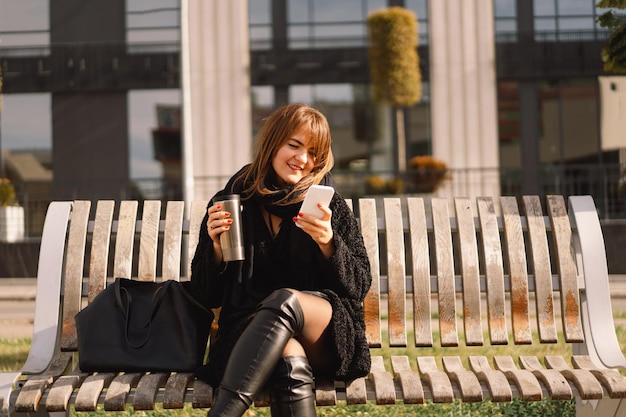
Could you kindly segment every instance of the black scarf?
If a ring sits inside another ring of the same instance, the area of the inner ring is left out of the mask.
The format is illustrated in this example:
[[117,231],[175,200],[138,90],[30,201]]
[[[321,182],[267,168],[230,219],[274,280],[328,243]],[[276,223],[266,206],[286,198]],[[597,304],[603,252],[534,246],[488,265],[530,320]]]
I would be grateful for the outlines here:
[[[221,194],[238,194],[242,196],[242,202],[243,206],[242,217],[245,250],[245,260],[233,262],[238,281],[241,286],[240,291],[236,291],[231,295],[240,301],[232,300],[236,305],[244,299],[240,297],[253,296],[254,291],[248,283],[253,275],[255,245],[253,233],[254,227],[254,211],[259,211],[261,206],[270,213],[282,219],[281,233],[285,239],[291,239],[291,235],[296,232],[295,227],[291,219],[296,216],[301,206],[301,202],[285,204],[276,204],[292,191],[293,186],[280,188],[271,174],[266,182],[267,188],[276,192],[263,196],[253,196],[249,198],[241,194],[250,186],[250,182],[244,183],[244,178],[251,165],[247,165],[230,178]],[[329,186],[332,181],[331,175],[327,174],[320,183]]]

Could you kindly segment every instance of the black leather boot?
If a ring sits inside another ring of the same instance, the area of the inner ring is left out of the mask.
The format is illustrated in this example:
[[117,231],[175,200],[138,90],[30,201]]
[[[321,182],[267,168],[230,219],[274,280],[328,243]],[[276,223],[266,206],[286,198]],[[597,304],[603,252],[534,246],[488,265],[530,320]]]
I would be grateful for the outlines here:
[[313,389],[313,372],[306,356],[290,356],[279,359],[271,381],[271,393],[270,408],[272,417],[316,417],[314,392]]
[[289,340],[301,332],[304,322],[304,317],[296,295],[285,289],[278,289],[271,294],[260,303],[253,319],[241,335],[233,348],[226,366],[223,378],[218,389],[215,402],[207,416],[234,417],[241,416],[251,405],[256,395],[271,377],[284,348]]

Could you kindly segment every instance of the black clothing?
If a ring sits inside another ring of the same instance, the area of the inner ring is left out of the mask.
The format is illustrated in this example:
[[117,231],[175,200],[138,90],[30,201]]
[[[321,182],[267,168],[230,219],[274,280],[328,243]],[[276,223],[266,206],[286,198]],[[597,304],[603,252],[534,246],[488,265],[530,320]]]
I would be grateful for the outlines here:
[[[333,311],[328,331],[334,346],[334,352],[329,352],[329,363],[334,362],[334,379],[347,380],[366,375],[370,369],[370,356],[365,334],[364,314],[362,303],[371,283],[370,264],[355,217],[343,198],[336,192],[329,206],[332,211],[331,222],[334,234],[335,253],[327,260],[313,239],[294,224],[291,218],[297,214],[300,204],[278,207],[266,204],[267,197],[242,199],[242,218],[247,259],[222,265],[215,265],[212,244],[206,228],[207,214],[202,223],[197,247],[192,263],[192,283],[197,297],[209,308],[221,307],[217,339],[211,342],[208,363],[197,371],[198,377],[216,387],[221,381],[225,365],[234,344],[251,319],[259,302],[275,290],[281,288],[292,288],[297,290],[320,291],[329,300]],[[274,237],[266,226],[261,209],[261,205],[271,212],[277,213],[283,218],[279,233]],[[243,186],[236,180],[246,166],[216,196],[224,194],[240,194]]]

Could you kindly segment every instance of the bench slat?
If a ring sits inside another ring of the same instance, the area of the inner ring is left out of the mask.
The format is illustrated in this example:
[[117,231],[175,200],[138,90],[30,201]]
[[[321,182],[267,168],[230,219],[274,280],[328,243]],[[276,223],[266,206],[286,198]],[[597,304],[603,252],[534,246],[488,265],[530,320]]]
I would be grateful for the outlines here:
[[88,296],[89,303],[105,288],[106,284],[108,261],[111,235],[111,231],[115,202],[109,200],[97,202],[93,232],[89,279]]
[[564,358],[560,356],[548,355],[545,358],[546,365],[550,368],[558,371],[569,381],[575,385],[582,399],[588,400],[597,399],[601,399],[603,396],[603,390],[601,385],[591,372],[585,369],[574,369],[567,365]]
[[413,315],[415,342],[415,346],[433,346],[433,341],[431,319],[431,294],[430,271],[430,261],[428,237],[424,201],[422,198],[408,198],[407,202],[409,221],[412,263],[413,267],[412,275],[413,279]]
[[517,202],[515,197],[502,197],[500,200],[502,213],[504,221],[504,235],[511,286],[511,309],[514,343],[519,344],[532,344],[532,335],[530,323],[529,306],[528,274],[526,260],[526,252],[521,222]]
[[456,316],[456,305],[455,278],[450,219],[447,200],[440,198],[433,198],[431,201],[432,206],[433,226],[435,237],[435,251],[437,270],[438,296],[439,308],[439,323],[440,329],[441,345],[445,347],[450,346],[458,346],[458,340]]
[[405,347],[407,343],[406,332],[406,286],[405,278],[406,274],[404,236],[404,231],[402,223],[402,216],[400,200],[396,198],[384,198],[384,210],[387,248],[388,290],[388,321],[389,343],[391,347]]
[[504,284],[504,275],[502,249],[499,230],[493,200],[492,198],[478,198],[477,203],[482,239],[482,244],[487,291],[487,316],[489,328],[491,344],[508,344],[508,332],[506,320],[506,308]]
[[204,216],[207,212],[206,203],[202,201],[191,201],[189,217],[189,231],[187,239],[188,240],[187,249],[187,266],[186,275],[189,280],[191,276],[191,264],[199,238],[199,232]]
[[449,376],[438,368],[434,357],[430,356],[426,357],[416,357],[419,370],[428,384],[431,392],[432,400],[435,403],[451,403],[454,399],[454,395],[451,382]]
[[377,217],[375,199],[359,199],[360,225],[366,251],[370,262],[372,281],[370,289],[366,295],[364,302],[364,315],[365,319],[367,340],[370,347],[382,347],[382,332],[380,324],[380,270]]
[[383,357],[379,356],[372,356],[372,367],[369,376],[374,388],[376,404],[383,405],[395,404],[396,400],[394,381],[391,375],[385,369]]
[[46,400],[46,411],[51,412],[56,412],[67,411],[70,398],[75,389],[81,385],[89,374],[82,373],[77,367],[67,375],[64,375],[57,379],[49,390]]
[[589,356],[585,355],[572,355],[572,362],[576,368],[583,369],[588,371],[597,378],[608,392],[610,398],[626,398],[626,380],[622,374],[616,369],[599,368],[594,364]]
[[135,238],[135,231],[138,203],[137,201],[121,201],[118,219],[118,225],[115,243],[114,270],[114,277],[125,278],[130,279],[132,275],[132,267],[133,253]]
[[193,386],[192,407],[195,408],[207,408],[212,406],[213,402],[213,388],[208,384],[201,380],[197,379],[194,382]]
[[157,254],[161,205],[161,201],[145,201],[143,209],[141,227],[139,252],[138,271],[138,280],[143,281],[155,281],[156,276]]
[[469,359],[470,366],[478,379],[484,382],[487,386],[489,390],[491,400],[495,402],[510,402],[513,397],[511,388],[506,377],[502,372],[495,370],[490,366],[486,357],[482,356],[470,356]]
[[65,350],[76,349],[77,344],[76,326],[74,316],[79,312],[81,307],[82,285],[87,232],[91,202],[89,201],[76,201],[73,205],[68,237],[65,271],[62,324],[61,343],[61,348]]
[[182,409],[184,406],[186,392],[195,379],[195,375],[191,373],[172,373],[169,377],[166,383],[163,398],[163,409]]
[[142,376],[137,385],[133,405],[134,411],[147,410],[154,410],[156,394],[159,389],[164,387],[169,377],[169,373],[154,373]]
[[461,394],[461,397],[464,402],[479,402],[483,401],[483,392],[479,380],[475,374],[464,367],[459,356],[445,356],[442,358],[444,368],[449,377],[455,382]]
[[570,343],[575,342],[582,342],[584,338],[581,321],[579,292],[575,256],[573,252],[572,232],[568,215],[566,209],[565,202],[562,196],[548,196],[547,198],[549,215],[551,222],[560,282],[561,308],[561,314],[563,325],[565,340]]
[[479,277],[478,254],[475,225],[471,205],[469,198],[454,198],[459,240],[462,282],[463,304],[463,313],[465,336],[465,341],[468,346],[479,346],[484,344],[483,338],[481,312],[481,298]]
[[348,405],[366,404],[367,400],[367,389],[366,382],[365,378],[359,378],[354,380],[346,382],[346,401]]
[[334,380],[332,378],[324,377],[316,377],[315,382],[315,390],[316,404],[319,406],[332,406],[337,404],[337,397]]
[[532,372],[544,385],[547,389],[550,397],[554,400],[571,400],[573,397],[573,393],[565,377],[558,371],[551,369],[547,369],[542,366],[537,357],[533,356],[520,356],[519,361],[523,368]]
[[163,254],[167,255],[162,257],[162,274],[163,280],[180,280],[181,268],[182,231],[183,227],[184,202],[180,201],[168,201],[166,207],[166,216],[163,243]]
[[141,373],[129,373],[116,376],[111,382],[106,392],[104,402],[104,411],[124,411],[129,393],[132,389],[136,387],[142,375]]
[[411,369],[409,358],[406,356],[391,356],[391,365],[396,379],[399,383],[402,391],[403,404],[423,404],[425,399],[423,387],[418,374]]
[[509,381],[513,381],[516,385],[520,394],[521,399],[525,401],[540,401],[543,397],[542,388],[538,380],[531,371],[516,367],[513,358],[510,356],[495,356],[494,361],[497,369],[504,373]]
[[540,200],[537,196],[524,196],[523,198],[528,226],[532,257],[531,257],[535,281],[535,297],[539,335],[540,339],[542,343],[557,343],[557,333],[555,323],[553,291],[551,266],[544,218],[542,212]]
[[95,411],[97,407],[99,397],[104,388],[108,387],[115,376],[113,373],[100,373],[98,374],[88,376],[80,387],[76,397],[74,405],[76,411]]

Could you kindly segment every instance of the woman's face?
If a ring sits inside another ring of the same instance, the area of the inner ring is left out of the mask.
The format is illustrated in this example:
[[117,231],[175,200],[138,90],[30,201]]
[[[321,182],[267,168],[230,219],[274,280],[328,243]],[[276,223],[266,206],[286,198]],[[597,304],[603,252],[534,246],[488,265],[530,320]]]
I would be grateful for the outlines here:
[[272,161],[272,166],[279,179],[285,183],[291,185],[297,183],[305,176],[310,173],[315,165],[315,158],[312,140],[310,138],[310,132],[307,125],[302,125],[277,151]]

